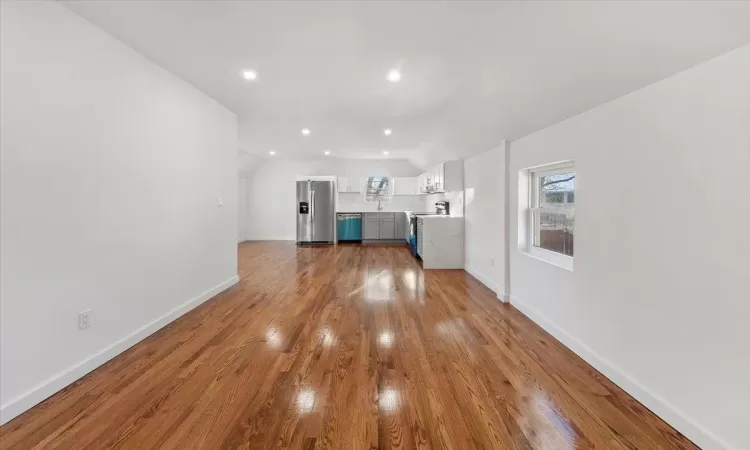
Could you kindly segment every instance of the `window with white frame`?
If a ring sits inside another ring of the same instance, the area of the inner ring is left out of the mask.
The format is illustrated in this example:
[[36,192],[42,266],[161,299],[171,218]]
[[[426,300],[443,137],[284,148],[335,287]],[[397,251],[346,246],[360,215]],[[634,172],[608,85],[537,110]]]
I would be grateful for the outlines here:
[[365,189],[365,201],[370,202],[389,201],[392,195],[393,187],[392,179],[390,177],[372,176],[367,178]]
[[529,227],[529,253],[547,259],[556,264],[571,268],[574,254],[575,219],[575,197],[576,175],[575,168],[572,163],[565,163],[531,169],[529,173],[530,213]]

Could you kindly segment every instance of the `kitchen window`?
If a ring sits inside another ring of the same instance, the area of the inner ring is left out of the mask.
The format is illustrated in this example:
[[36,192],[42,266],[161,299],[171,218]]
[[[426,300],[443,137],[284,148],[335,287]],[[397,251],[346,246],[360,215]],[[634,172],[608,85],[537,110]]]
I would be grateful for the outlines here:
[[576,178],[575,168],[571,162],[536,168],[529,171],[530,214],[529,227],[529,253],[534,256],[570,270],[573,269],[575,226],[575,200]]
[[393,183],[390,177],[371,176],[367,178],[365,189],[365,199],[367,202],[388,201],[391,196]]

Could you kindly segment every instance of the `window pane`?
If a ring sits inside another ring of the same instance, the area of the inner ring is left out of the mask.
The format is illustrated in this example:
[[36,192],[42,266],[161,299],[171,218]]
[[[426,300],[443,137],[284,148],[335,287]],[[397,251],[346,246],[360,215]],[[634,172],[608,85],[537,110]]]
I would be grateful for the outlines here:
[[565,214],[538,212],[535,215],[535,222],[534,245],[541,248],[570,256],[574,256],[574,216]]
[[391,179],[387,177],[368,177],[366,185],[365,200],[369,201],[388,200],[390,196],[390,187]]
[[567,172],[539,177],[539,190],[540,196],[538,200],[540,207],[550,206],[561,207],[574,205],[575,177],[575,172]]

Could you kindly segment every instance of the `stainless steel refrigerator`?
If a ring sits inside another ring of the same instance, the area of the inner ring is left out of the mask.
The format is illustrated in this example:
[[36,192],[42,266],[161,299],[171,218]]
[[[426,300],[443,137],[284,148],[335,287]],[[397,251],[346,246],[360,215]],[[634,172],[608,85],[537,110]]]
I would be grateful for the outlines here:
[[297,216],[297,243],[333,243],[335,226],[334,187],[332,181],[297,181],[297,200],[296,204]]

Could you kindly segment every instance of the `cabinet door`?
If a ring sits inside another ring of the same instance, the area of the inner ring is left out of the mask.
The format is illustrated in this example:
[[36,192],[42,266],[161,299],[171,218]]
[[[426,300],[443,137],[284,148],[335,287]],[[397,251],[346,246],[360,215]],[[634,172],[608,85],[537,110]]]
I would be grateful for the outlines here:
[[391,239],[389,240],[395,239],[395,219],[380,219],[379,224],[379,235],[380,239]]
[[426,187],[427,187],[427,173],[423,173],[419,175],[418,180],[418,189],[419,193],[426,193],[427,191]]
[[342,192],[349,192],[349,187],[350,179],[345,177],[338,177],[337,182],[337,191],[341,193]]
[[434,168],[435,190],[443,193],[445,191],[444,176],[444,167],[442,163],[438,165]]
[[418,219],[417,226],[417,254],[421,257],[423,257],[423,221]]
[[395,236],[394,238],[399,240],[406,239],[406,213],[402,212],[397,212],[399,213],[395,213]]
[[375,240],[380,239],[379,220],[377,217],[366,213],[363,223],[363,240]]
[[351,177],[349,178],[348,179],[348,192],[357,193],[361,192],[361,186],[360,188],[361,180],[359,177]]

